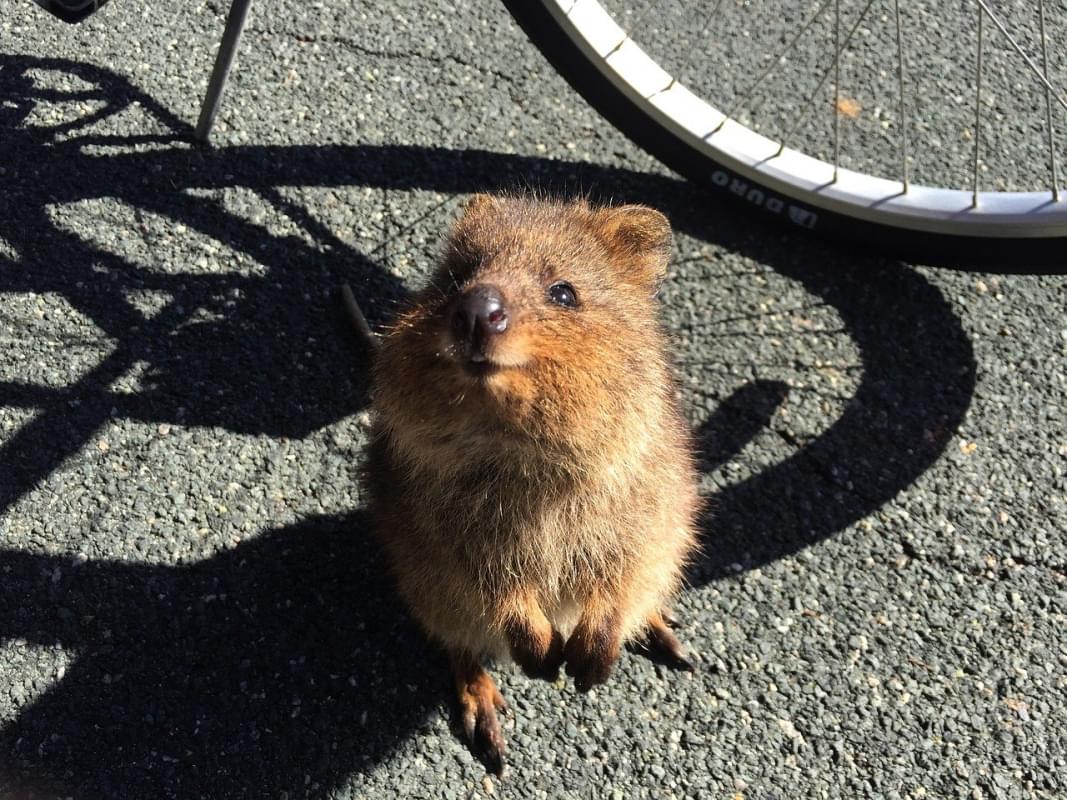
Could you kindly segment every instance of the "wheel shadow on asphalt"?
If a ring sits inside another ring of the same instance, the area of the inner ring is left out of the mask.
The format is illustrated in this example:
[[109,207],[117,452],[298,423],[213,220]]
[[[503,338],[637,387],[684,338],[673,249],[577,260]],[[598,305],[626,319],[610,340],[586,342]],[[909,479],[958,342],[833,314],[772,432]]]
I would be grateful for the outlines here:
[[[692,582],[703,584],[789,556],[840,531],[873,512],[905,490],[941,457],[968,409],[975,388],[976,366],[970,340],[942,292],[912,268],[848,253],[845,249],[811,242],[799,258],[788,247],[771,253],[773,238],[747,246],[746,252],[799,283],[837,313],[858,353],[860,381],[839,416],[812,440],[792,443],[800,448],[791,456],[713,494],[709,501],[703,557],[693,566]],[[754,380],[725,399],[697,432],[706,471],[729,459],[762,429],[794,390],[781,381]]]
[[[532,186],[547,192],[652,204],[667,213],[676,229],[766,264],[835,309],[858,351],[862,376],[852,399],[829,427],[784,460],[716,492],[710,503],[703,552],[689,575],[697,586],[781,558],[835,534],[897,496],[940,457],[967,410],[976,380],[972,346],[941,291],[911,268],[793,236],[706,196],[699,188],[670,177],[593,165],[487,152],[396,146],[244,146],[213,149],[187,147],[188,127],[118,75],[74,61],[0,56],[0,126],[11,154],[0,206],[0,238],[17,256],[0,256],[0,293],[56,293],[118,343],[94,368],[67,387],[55,389],[18,381],[0,382],[0,404],[34,410],[37,415],[0,446],[0,514],[41,483],[113,418],[302,438],[365,407],[367,362],[330,291],[349,281],[378,325],[406,292],[402,282],[277,192],[277,186],[352,187],[459,194]],[[353,773],[369,770],[415,731],[447,691],[446,666],[406,622],[366,535],[366,518],[357,512],[276,529],[200,563],[165,567],[94,560],[75,568],[68,559],[0,550],[0,636],[71,649],[76,660],[65,676],[0,734],[11,759],[7,774],[91,793],[164,796],[321,795]],[[149,273],[115,253],[56,226],[44,207],[110,196],[227,244],[265,265],[266,275]],[[33,70],[69,71],[116,109],[137,103],[161,121],[162,134],[110,137],[66,122],[60,133],[25,124],[35,104],[53,99],[27,76]],[[697,431],[704,471],[728,461],[768,424],[792,389],[778,380],[753,380],[726,398]],[[251,188],[300,223],[313,239],[274,234],[185,189],[212,190]],[[113,382],[139,363],[146,364],[146,387],[129,395],[111,391]],[[155,291],[171,298],[150,318],[124,299],[138,291]],[[88,154],[88,145],[116,150],[108,155]]]

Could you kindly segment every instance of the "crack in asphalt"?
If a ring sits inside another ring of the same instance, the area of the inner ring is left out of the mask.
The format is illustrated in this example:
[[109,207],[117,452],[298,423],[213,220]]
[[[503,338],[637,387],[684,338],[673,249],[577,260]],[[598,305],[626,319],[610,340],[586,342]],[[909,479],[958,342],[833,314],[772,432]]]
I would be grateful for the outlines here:
[[266,37],[285,36],[301,44],[316,43],[340,45],[362,55],[394,60],[408,60],[413,59],[425,61],[439,65],[454,64],[468,68],[487,76],[492,76],[513,86],[519,85],[515,77],[488,67],[484,64],[475,63],[454,55],[435,55],[417,50],[407,51],[378,49],[364,45],[349,37],[333,34],[310,34],[284,30],[275,31],[249,26],[245,31]]

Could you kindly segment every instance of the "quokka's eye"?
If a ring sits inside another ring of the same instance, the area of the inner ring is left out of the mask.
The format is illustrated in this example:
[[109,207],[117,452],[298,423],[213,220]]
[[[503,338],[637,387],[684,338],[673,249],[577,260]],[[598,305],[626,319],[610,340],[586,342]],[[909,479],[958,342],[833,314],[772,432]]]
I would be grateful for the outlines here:
[[576,308],[578,305],[577,295],[573,286],[566,282],[560,282],[555,283],[548,288],[548,297],[554,304],[568,308]]

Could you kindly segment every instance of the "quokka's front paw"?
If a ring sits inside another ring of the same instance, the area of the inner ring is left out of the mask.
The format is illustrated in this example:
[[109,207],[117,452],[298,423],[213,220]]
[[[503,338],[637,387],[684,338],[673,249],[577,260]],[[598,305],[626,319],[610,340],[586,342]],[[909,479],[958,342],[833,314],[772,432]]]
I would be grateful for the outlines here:
[[566,661],[566,673],[575,679],[575,687],[583,693],[607,680],[618,657],[620,648],[619,634],[616,628],[609,623],[604,623],[595,628],[590,628],[580,624],[571,635],[564,648],[564,657]]

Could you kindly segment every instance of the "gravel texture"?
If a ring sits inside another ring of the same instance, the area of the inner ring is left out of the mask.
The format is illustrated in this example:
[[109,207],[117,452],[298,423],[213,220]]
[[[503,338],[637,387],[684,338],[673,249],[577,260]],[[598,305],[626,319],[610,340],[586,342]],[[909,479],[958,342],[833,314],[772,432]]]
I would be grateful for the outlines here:
[[[603,122],[555,75],[498,4],[409,1],[361,5],[270,2],[255,6],[210,150],[188,142],[226,7],[214,1],[171,4],[116,0],[81,26],[64,26],[27,1],[7,5],[0,26],[0,798],[679,797],[1061,798],[1067,795],[1067,560],[1066,279],[931,270],[802,238],[744,215],[676,179]],[[507,665],[495,669],[510,704],[508,773],[492,778],[456,735],[446,665],[399,608],[368,534],[357,474],[366,435],[366,359],[344,318],[336,287],[349,280],[376,321],[426,272],[464,196],[516,185],[652,204],[669,214],[678,236],[663,300],[711,506],[704,549],[676,611],[698,669],[684,675],[627,651],[610,683],[582,697],[569,685],[532,682]],[[1039,138],[1018,161],[1031,166],[1044,158]]]

